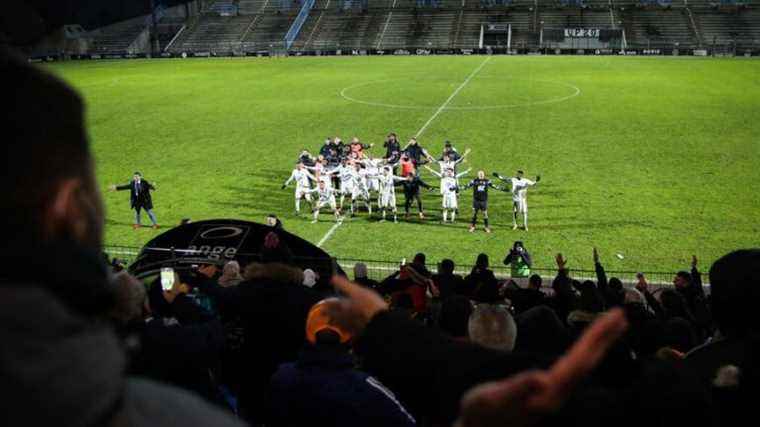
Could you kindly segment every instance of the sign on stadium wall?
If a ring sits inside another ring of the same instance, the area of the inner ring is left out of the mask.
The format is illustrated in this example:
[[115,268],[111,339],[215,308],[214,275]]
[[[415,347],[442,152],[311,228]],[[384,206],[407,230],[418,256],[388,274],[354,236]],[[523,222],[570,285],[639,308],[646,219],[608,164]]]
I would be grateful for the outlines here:
[[[622,50],[612,49],[583,49],[555,48],[547,49],[529,48],[512,49],[489,47],[481,49],[440,49],[416,48],[389,50],[373,49],[339,50],[289,51],[286,55],[293,56],[324,56],[347,55],[471,55],[479,54],[496,55],[513,55],[517,54],[540,55],[663,55],[684,55],[704,56],[710,54],[708,50],[701,49],[689,50],[667,49],[642,49],[630,48]],[[235,52],[185,52],[184,55],[175,53],[165,52],[152,57],[145,54],[93,54],[61,55],[57,56],[45,55],[34,56],[29,58],[29,62],[49,62],[65,60],[131,59],[136,58],[187,58],[230,57],[240,55],[252,57],[266,57],[273,56],[273,52],[266,50]],[[746,57],[756,55],[760,52],[748,50],[743,52]]]
[[486,32],[500,32],[500,33],[509,31],[509,24],[500,24],[496,23],[498,24],[488,24],[485,29]]
[[600,34],[600,29],[596,28],[565,28],[564,31],[565,38],[599,38]]

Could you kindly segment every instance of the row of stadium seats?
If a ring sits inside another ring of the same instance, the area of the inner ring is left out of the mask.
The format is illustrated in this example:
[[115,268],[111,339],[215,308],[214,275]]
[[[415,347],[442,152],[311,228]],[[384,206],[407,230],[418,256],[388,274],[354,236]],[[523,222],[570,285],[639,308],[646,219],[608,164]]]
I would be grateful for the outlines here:
[[99,29],[88,34],[90,39],[89,52],[96,54],[121,53],[127,52],[130,46],[145,29],[145,24],[143,18],[140,18],[118,23]]
[[698,45],[694,32],[690,27],[688,14],[682,9],[675,10],[663,10],[625,11],[620,14],[629,43],[654,48],[673,48],[676,44],[681,48],[692,48]]
[[[622,28],[629,46],[668,49],[676,47],[684,49],[736,43],[740,49],[760,46],[760,8],[719,9],[674,7],[669,9],[611,8],[606,10],[569,8],[525,9],[445,9],[438,11],[397,7],[392,9],[346,10],[333,10],[332,1],[323,0],[312,10],[292,48],[309,50],[318,49],[427,48],[442,49],[479,47],[481,24],[510,24],[512,28],[512,46],[519,48],[538,47],[540,29],[585,28]],[[214,13],[206,13],[185,22],[185,28],[168,49],[172,53],[191,52],[220,52],[266,50],[283,47],[283,38],[295,18],[296,11],[279,12],[266,0],[239,1],[240,14],[236,16],[220,16]],[[124,53],[145,27],[144,17],[110,26],[91,33],[90,53]],[[506,36],[494,34],[486,38],[486,45],[506,46]],[[163,34],[164,40],[172,38]]]
[[756,10],[752,10],[740,13],[733,12],[721,13],[710,13],[706,11],[701,11],[695,14],[695,17],[703,43],[707,45],[720,44],[727,44],[736,39],[738,48],[760,43],[760,11]]
[[224,17],[209,15],[205,15],[199,20],[196,25],[192,26],[184,31],[178,38],[172,46],[170,50],[175,52],[190,51],[213,51],[230,50],[239,46],[241,40],[252,21],[252,17],[248,16],[240,16]]

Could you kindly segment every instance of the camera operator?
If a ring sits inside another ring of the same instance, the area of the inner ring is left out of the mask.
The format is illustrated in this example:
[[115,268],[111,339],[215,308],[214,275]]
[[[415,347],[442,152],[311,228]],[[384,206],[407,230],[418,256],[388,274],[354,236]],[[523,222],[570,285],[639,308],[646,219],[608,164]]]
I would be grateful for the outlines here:
[[524,246],[523,241],[515,241],[513,246],[502,263],[511,267],[511,278],[522,288],[527,287],[529,278],[531,274],[532,260],[530,254]]

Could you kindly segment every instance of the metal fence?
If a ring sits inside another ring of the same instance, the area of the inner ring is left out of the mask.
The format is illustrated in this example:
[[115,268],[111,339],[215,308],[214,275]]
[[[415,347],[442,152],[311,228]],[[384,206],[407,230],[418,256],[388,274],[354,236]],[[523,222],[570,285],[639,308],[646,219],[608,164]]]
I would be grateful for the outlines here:
[[[399,270],[400,264],[398,260],[373,260],[337,257],[336,261],[350,277],[353,277],[353,268],[358,262],[366,265],[369,278],[380,281]],[[141,249],[137,247],[113,245],[106,245],[103,250],[111,259],[116,258],[121,262],[128,265],[135,260]],[[667,287],[672,286],[672,282],[675,272],[643,272],[649,284],[658,287]],[[634,286],[637,282],[636,276],[638,272],[632,271],[605,271],[608,278],[616,277],[622,281],[625,286],[630,287]],[[539,267],[531,268],[531,274],[537,274],[541,276],[545,286],[550,286],[552,280],[557,274],[557,268]],[[568,269],[571,278],[579,280],[591,280],[596,281],[596,271],[591,269]],[[505,280],[511,278],[510,267],[505,265],[492,265],[491,268],[498,279]],[[456,266],[455,273],[465,276],[472,270],[473,265],[463,264]],[[428,263],[428,268],[434,273],[437,269],[437,259]],[[170,248],[153,248],[159,250],[173,250]]]

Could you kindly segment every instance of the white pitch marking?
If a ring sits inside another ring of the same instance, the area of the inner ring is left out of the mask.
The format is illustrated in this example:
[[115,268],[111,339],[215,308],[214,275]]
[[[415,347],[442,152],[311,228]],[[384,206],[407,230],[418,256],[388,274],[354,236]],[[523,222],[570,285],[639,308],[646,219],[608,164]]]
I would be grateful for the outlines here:
[[485,60],[472,72],[436,111],[420,129],[415,135],[415,137],[420,136],[432,122],[448,105],[453,99],[470,81],[485,65],[493,57],[487,56]]
[[328,231],[317,244],[318,245],[316,246],[321,248],[324,243],[332,236],[337,229],[342,223],[344,221],[337,221]]
[[[568,87],[575,92],[565,96],[543,100],[529,102],[510,104],[489,105],[479,106],[448,106],[444,109],[451,111],[475,111],[505,109],[551,104],[565,101],[575,97],[581,94],[581,89],[573,84],[558,81],[535,79],[515,79],[510,77],[507,79],[516,80],[525,80],[531,83],[538,82],[553,84]],[[397,109],[420,110],[426,110],[438,108],[434,106],[414,105],[403,105],[373,102],[350,97],[347,93],[354,89],[375,84],[402,80],[400,79],[390,79],[388,80],[380,80],[365,82],[343,88],[340,93],[341,97],[352,102],[371,106]]]
[[[469,82],[483,67],[491,58],[489,55],[465,80],[444,102],[417,132],[415,136],[421,135],[432,122],[446,107],[451,101]],[[342,223],[340,220],[333,225],[317,244],[317,247],[320,247],[329,240]]]

